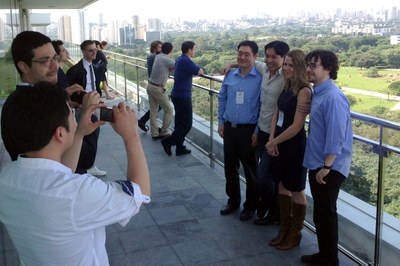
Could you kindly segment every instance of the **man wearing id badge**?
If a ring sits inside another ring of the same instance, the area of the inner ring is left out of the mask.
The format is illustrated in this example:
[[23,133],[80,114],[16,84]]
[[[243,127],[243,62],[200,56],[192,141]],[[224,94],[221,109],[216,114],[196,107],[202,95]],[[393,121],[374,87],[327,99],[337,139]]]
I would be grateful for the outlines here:
[[255,181],[257,162],[256,158],[257,140],[257,133],[258,129],[257,124],[260,107],[260,99],[262,76],[256,69],[254,64],[258,54],[258,45],[252,41],[243,41],[238,45],[237,60],[239,67],[231,70],[227,73],[222,84],[218,100],[218,113],[219,125],[218,132],[224,141],[224,161],[226,184],[226,191],[228,198],[228,202],[220,211],[220,215],[226,215],[232,213],[240,207],[241,200],[239,171],[240,163],[243,167],[246,181],[246,199],[243,205],[244,208],[240,215],[240,220],[245,221],[252,218],[257,207],[257,201],[254,182]]

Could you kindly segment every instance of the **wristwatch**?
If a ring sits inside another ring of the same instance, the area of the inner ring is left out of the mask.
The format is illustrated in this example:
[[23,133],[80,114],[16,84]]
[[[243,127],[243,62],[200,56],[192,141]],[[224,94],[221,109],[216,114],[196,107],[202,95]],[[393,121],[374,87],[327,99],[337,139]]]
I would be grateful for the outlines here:
[[321,168],[329,170],[332,168],[332,164],[331,166],[328,166],[324,164],[325,165]]

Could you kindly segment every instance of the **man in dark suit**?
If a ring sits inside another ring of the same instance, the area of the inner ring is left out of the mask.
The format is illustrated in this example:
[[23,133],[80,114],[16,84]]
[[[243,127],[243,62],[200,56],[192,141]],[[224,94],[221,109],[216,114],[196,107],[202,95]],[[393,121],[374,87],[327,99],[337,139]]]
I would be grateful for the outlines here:
[[[83,57],[80,61],[69,69],[66,74],[69,84],[79,84],[88,93],[96,90],[101,96],[100,84],[100,80],[97,76],[95,69],[92,64],[92,61],[95,60],[97,51],[95,41],[91,40],[84,40],[80,46]],[[82,145],[82,150],[80,155],[77,169],[77,173],[88,173],[97,176],[103,176],[107,174],[106,172],[98,169],[94,163],[95,161],[97,150],[97,144],[100,130],[99,128],[85,137],[86,149]],[[91,118],[94,123],[98,118],[93,114]]]

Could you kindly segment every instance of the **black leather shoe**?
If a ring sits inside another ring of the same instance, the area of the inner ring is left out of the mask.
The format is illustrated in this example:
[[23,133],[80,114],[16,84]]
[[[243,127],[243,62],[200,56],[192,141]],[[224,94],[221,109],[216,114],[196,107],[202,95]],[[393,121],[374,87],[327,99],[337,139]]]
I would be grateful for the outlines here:
[[176,152],[176,156],[179,156],[189,154],[191,153],[191,150],[185,148],[183,149],[177,150]]
[[337,266],[339,265],[339,261],[337,257],[334,261],[327,260],[325,259],[320,256],[319,253],[314,253],[316,254],[309,255],[305,255],[301,256],[301,260],[304,264],[305,263],[315,266]]
[[139,121],[138,122],[138,126],[142,131],[147,132],[148,132],[149,128],[147,125]]
[[239,206],[231,205],[232,204],[228,204],[223,207],[222,208],[220,211],[220,213],[221,215],[225,215],[229,214],[233,212],[239,208]]
[[268,209],[264,207],[260,207],[258,208],[257,209],[257,216],[258,218],[263,219],[266,217],[268,210]]
[[320,265],[319,253],[314,253],[316,254],[309,255],[305,255],[301,256],[301,260],[303,263],[307,263],[313,265]]
[[259,218],[255,220],[254,219],[254,224],[257,225],[271,225],[271,224],[267,218]]
[[167,137],[171,135],[168,134],[166,135],[160,135],[153,137],[152,136],[152,140],[156,141]]
[[246,209],[243,209],[243,210],[240,215],[240,220],[242,221],[246,221],[252,218],[254,214],[254,211]]
[[171,148],[171,144],[169,143],[164,139],[163,140],[162,138],[161,143],[165,152],[168,156],[171,156],[172,154]]

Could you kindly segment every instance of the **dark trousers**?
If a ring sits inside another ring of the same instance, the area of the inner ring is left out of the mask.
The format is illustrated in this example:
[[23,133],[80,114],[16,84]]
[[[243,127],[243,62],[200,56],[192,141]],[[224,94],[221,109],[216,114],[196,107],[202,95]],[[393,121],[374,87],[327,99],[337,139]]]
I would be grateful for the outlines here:
[[[140,123],[145,124],[149,121],[150,117],[150,110],[148,110],[139,120]],[[161,106],[159,106],[158,113],[161,109]]]
[[319,170],[319,169],[309,171],[309,181],[314,204],[313,218],[316,229],[319,249],[319,258],[328,265],[336,265],[338,261],[338,226],[337,207],[336,203],[341,185],[345,179],[343,175],[337,171],[331,170],[325,178],[326,184],[318,184],[316,180],[316,175]]
[[166,141],[173,146],[176,146],[177,151],[184,148],[183,144],[186,136],[189,132],[192,127],[193,119],[192,102],[192,98],[181,98],[171,97],[174,106],[175,112],[175,116],[174,123],[175,121],[174,130],[169,137],[165,138],[165,142]]
[[269,133],[260,130],[258,134],[258,149],[257,153],[258,161],[256,179],[256,184],[255,186],[257,198],[259,201],[258,209],[263,210],[269,210],[270,214],[276,216],[278,215],[278,196],[277,198],[278,187],[276,181],[273,176],[271,170],[270,161],[270,157],[266,150],[265,146],[269,139]]
[[251,141],[255,126],[253,127],[234,128],[226,124],[224,125],[224,166],[226,182],[226,193],[228,197],[228,204],[239,206],[241,201],[239,170],[240,164],[242,164],[246,181],[246,200],[243,205],[245,209],[251,210],[255,210],[257,206],[257,201],[255,189],[255,183],[257,163],[256,156],[256,147],[251,147]]
[[[83,140],[81,150],[77,167],[76,172],[82,174],[86,173],[86,170],[92,167],[94,164],[96,158],[97,150],[98,139],[99,137],[100,128],[97,128],[95,131],[88,135],[83,138]],[[94,115],[91,116],[91,121],[94,122],[98,121],[97,117]]]

